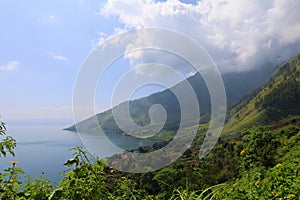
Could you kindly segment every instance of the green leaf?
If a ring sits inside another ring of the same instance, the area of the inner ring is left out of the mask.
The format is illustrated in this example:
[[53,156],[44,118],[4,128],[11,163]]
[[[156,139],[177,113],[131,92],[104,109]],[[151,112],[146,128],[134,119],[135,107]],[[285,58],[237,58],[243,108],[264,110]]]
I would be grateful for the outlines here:
[[65,162],[64,165],[70,167],[75,164],[78,165],[79,161],[77,157],[67,160],[66,164]]

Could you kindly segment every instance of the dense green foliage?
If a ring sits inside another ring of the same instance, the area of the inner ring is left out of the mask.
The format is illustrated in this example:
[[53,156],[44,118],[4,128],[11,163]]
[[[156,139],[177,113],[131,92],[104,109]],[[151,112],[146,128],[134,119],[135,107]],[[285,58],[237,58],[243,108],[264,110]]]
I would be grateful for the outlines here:
[[[140,174],[133,174],[120,172],[108,167],[99,160],[91,160],[86,154],[81,147],[74,147],[74,157],[68,160],[65,165],[70,167],[70,171],[63,174],[63,180],[56,186],[52,185],[42,177],[35,179],[28,177],[28,181],[21,181],[20,175],[24,173],[21,169],[16,167],[19,162],[11,162],[12,166],[0,173],[0,199],[246,199],[298,199],[300,195],[300,124],[291,124],[271,131],[269,127],[258,127],[244,130],[239,137],[222,137],[211,153],[206,157],[200,160],[197,156],[199,145],[204,137],[197,137],[192,146],[182,157],[169,166],[155,172]],[[200,135],[205,129],[199,130]]]
[[279,68],[275,71],[264,87],[257,90],[240,100],[229,112],[230,118],[224,129],[226,133],[238,131],[243,130],[241,129],[259,125],[268,125],[271,123],[276,123],[281,120],[285,120],[286,118],[300,115],[300,54],[295,56],[286,62]]

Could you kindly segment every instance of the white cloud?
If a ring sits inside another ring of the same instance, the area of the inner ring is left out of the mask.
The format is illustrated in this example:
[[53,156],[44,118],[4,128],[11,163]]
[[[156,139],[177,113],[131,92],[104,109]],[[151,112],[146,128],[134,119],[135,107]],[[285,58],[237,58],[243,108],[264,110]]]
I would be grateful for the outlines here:
[[7,64],[3,66],[0,66],[0,71],[13,71],[17,70],[18,66],[20,63],[19,61],[12,61]]
[[57,60],[66,61],[68,60],[68,58],[64,56],[55,54],[56,53],[51,52],[49,53],[53,58],[53,59]]
[[47,18],[44,23],[45,24],[51,24],[56,22],[57,20],[57,19],[54,15],[50,14],[47,16]]
[[[145,27],[160,27],[175,30],[183,33],[193,38],[206,49],[223,72],[230,71],[244,71],[252,69],[266,62],[272,62],[277,64],[300,51],[300,1],[296,0],[254,0],[250,1],[246,0],[233,1],[227,0],[203,0],[194,5],[182,3],[178,0],[169,0],[162,2],[156,2],[152,0],[108,0],[106,4],[101,8],[101,13],[108,17],[113,15],[118,17],[122,25],[121,29],[125,29]],[[132,65],[151,61],[159,62],[166,59],[166,57],[142,52],[128,56]]]

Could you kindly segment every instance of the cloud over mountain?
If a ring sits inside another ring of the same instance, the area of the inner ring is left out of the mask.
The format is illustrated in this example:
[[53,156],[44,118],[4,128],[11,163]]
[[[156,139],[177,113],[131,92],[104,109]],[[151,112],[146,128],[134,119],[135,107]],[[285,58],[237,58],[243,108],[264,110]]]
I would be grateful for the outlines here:
[[[120,22],[120,29],[128,29],[146,27],[159,27],[179,31],[194,39],[207,50],[222,72],[235,71],[245,71],[250,70],[265,62],[273,62],[273,64],[277,64],[300,51],[300,1],[296,0],[254,0],[250,1],[244,0],[235,1],[223,0],[205,0],[199,1],[195,4],[190,4],[184,3],[178,0],[156,1],[150,0],[109,0],[101,8],[101,14],[108,16],[117,16]],[[152,52],[141,52],[126,56],[133,67],[145,62],[152,62],[168,64],[166,60],[168,56]],[[174,62],[174,58],[170,56],[170,65]],[[182,71],[189,73],[188,70],[183,67]]]

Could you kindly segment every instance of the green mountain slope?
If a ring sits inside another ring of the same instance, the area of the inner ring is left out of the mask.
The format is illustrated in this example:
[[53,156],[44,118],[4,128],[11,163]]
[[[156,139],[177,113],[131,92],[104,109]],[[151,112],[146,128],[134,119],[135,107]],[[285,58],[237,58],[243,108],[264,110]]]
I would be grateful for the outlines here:
[[246,97],[230,110],[230,119],[224,128],[224,133],[239,131],[244,128],[248,128],[254,125],[266,125],[274,123],[284,119],[288,117],[292,118],[296,116],[300,115],[300,53],[286,62],[274,72],[265,86],[261,89],[257,90],[247,97]]
[[[167,113],[167,119],[163,131],[170,131],[177,130],[180,122],[180,107],[175,95],[171,92],[171,88],[151,95],[146,97],[135,100],[129,102],[130,106],[130,113],[133,119],[133,121],[139,125],[145,125],[149,123],[150,119],[148,115],[149,108],[154,104],[159,104],[163,106]],[[271,73],[272,69],[267,67],[262,71],[255,71],[240,73],[232,73],[223,75],[224,84],[226,89],[228,106],[232,106],[237,101],[244,95],[252,91],[261,85]],[[65,130],[76,131],[76,127],[93,133],[99,129],[99,123],[105,133],[123,133],[118,127],[115,122],[112,115],[112,111],[111,109],[104,112],[100,113],[73,126],[67,128]],[[210,99],[208,90],[203,79],[198,73],[193,76],[188,78],[187,80],[193,88],[196,94],[199,104],[201,112],[201,118],[200,122],[203,123],[207,122],[210,118]],[[182,82],[174,86],[172,87],[181,87]],[[246,84],[239,84],[244,80]],[[98,122],[94,120],[96,116]],[[122,104],[118,105],[122,107]]]

